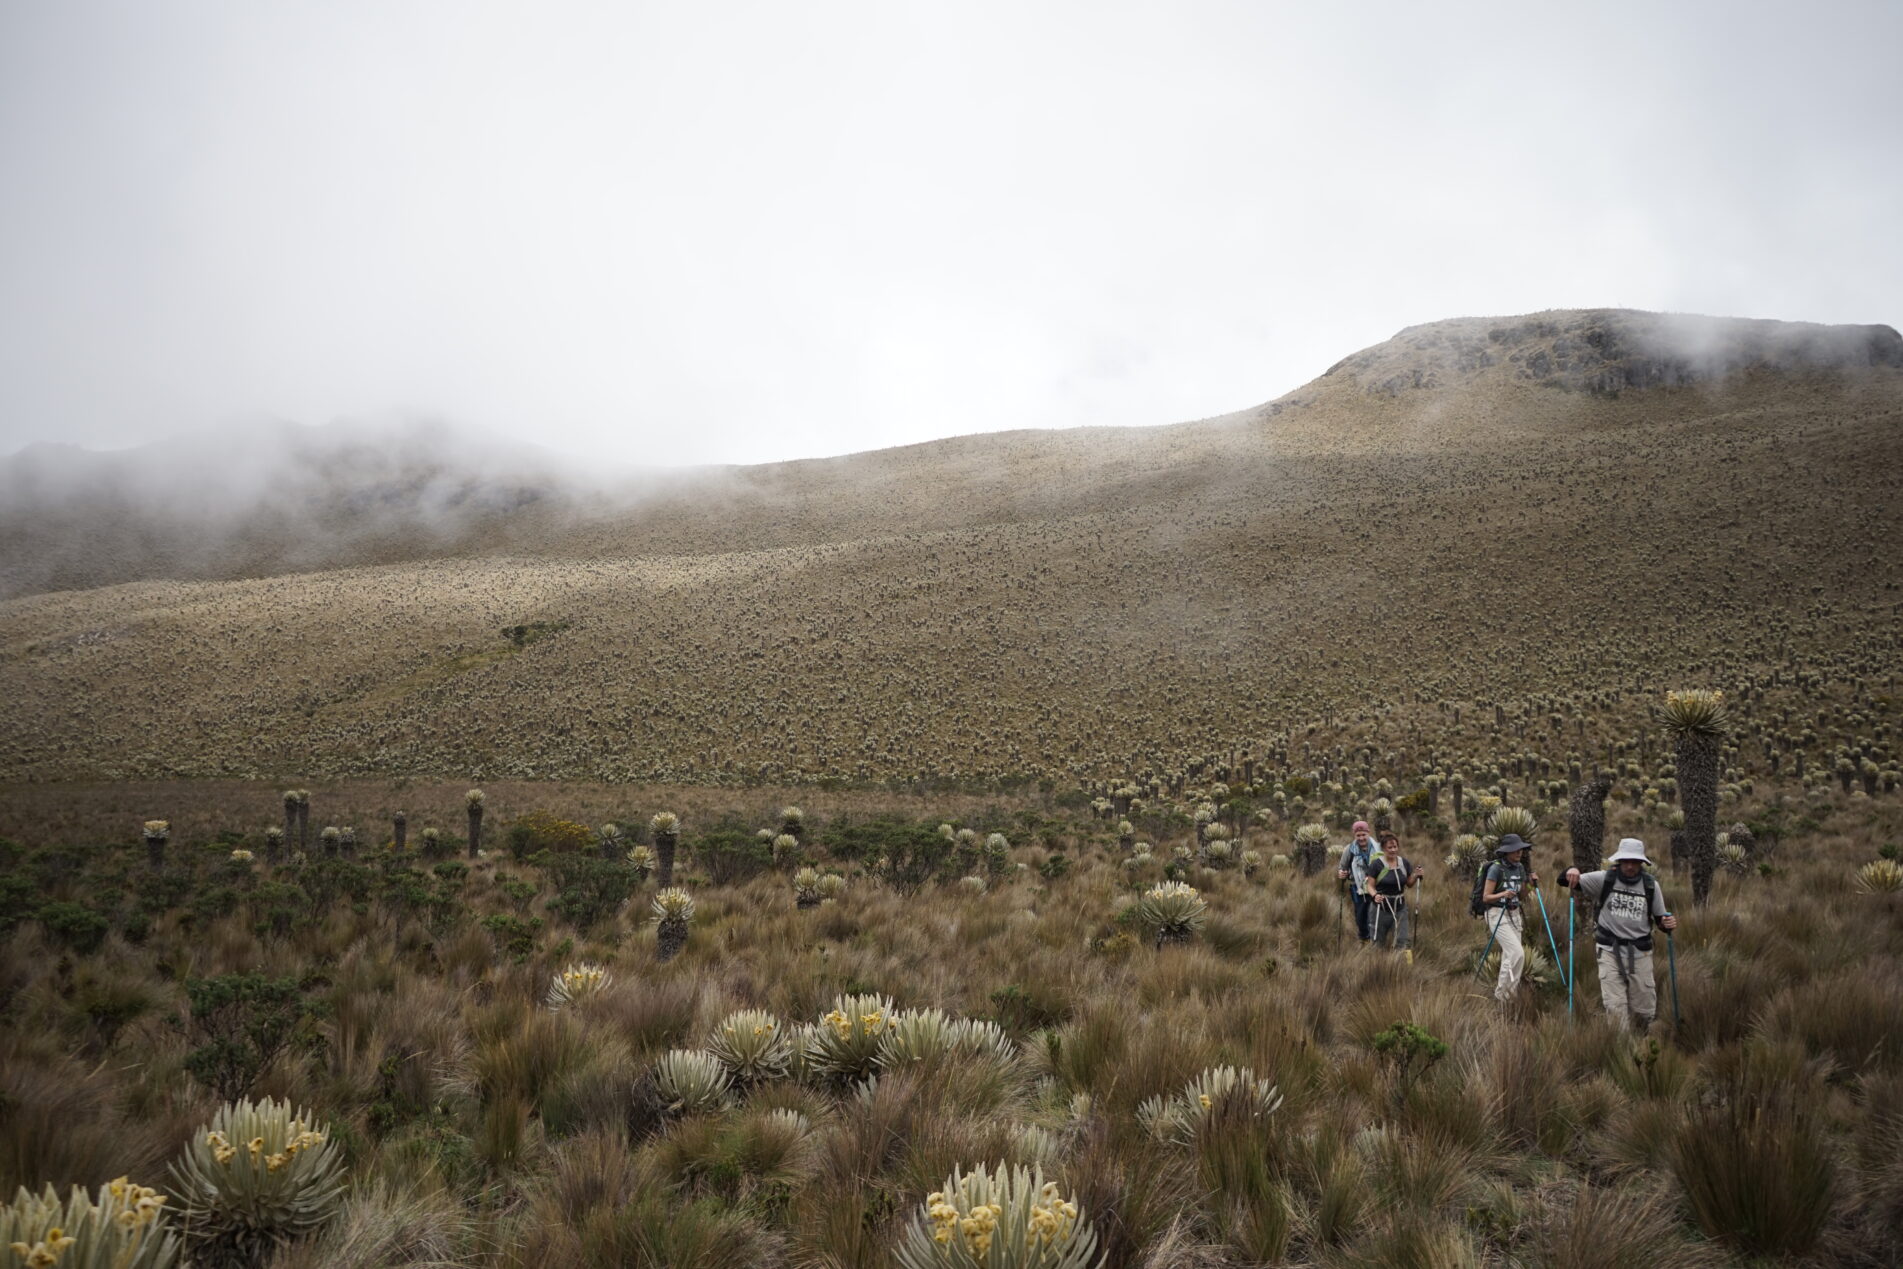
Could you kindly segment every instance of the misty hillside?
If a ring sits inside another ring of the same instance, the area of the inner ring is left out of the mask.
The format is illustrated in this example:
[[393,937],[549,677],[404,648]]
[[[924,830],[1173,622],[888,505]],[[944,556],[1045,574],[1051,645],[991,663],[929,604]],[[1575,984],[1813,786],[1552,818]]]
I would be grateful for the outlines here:
[[[1427,324],[1355,355],[1279,401],[1218,419],[1162,427],[980,435],[835,459],[684,473],[631,494],[582,493],[557,473],[312,463],[271,470],[272,498],[214,517],[183,473],[177,499],[111,501],[124,482],[49,504],[12,459],[3,542],[16,597],[0,605],[0,687],[20,718],[0,749],[0,778],[368,772],[693,780],[1047,776],[1124,771],[1283,732],[1369,702],[1544,699],[1722,677],[1727,665],[1784,666],[1793,676],[1895,668],[1903,576],[1903,339],[1889,327],[1822,327],[1590,310]],[[22,595],[64,547],[70,572],[151,579],[93,590]]]
[[570,514],[581,495],[568,469],[550,453],[429,423],[308,427],[272,420],[240,424],[118,451],[95,452],[60,444],[37,444],[0,462],[0,595],[82,588],[148,578],[227,578],[412,559],[535,536],[550,518]]

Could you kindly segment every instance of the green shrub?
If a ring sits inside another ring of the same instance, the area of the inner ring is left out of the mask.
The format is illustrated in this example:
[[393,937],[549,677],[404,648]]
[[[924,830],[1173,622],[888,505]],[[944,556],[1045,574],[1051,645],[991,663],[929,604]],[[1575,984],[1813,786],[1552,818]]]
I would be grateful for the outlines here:
[[697,866],[705,872],[712,885],[736,885],[773,867],[775,861],[771,842],[761,842],[754,833],[740,829],[723,828],[701,834],[689,843],[690,854]]
[[519,863],[538,851],[546,851],[552,854],[565,854],[588,850],[594,843],[593,832],[585,825],[564,819],[543,811],[533,811],[516,818],[507,831],[509,853]]
[[491,936],[499,953],[518,963],[525,961],[534,952],[536,939],[544,924],[540,917],[524,918],[508,914],[493,914],[483,919],[482,926]]
[[51,936],[65,946],[82,955],[89,954],[98,948],[110,928],[110,923],[106,917],[81,904],[63,901],[45,904],[35,913],[36,918]]
[[32,882],[25,876],[15,873],[0,873],[0,936],[10,932],[15,926],[33,915],[39,893]]
[[287,882],[267,881],[260,884],[248,899],[254,932],[261,936],[269,935],[282,938],[311,922],[312,903],[310,897],[302,888]]
[[540,860],[556,891],[547,909],[578,929],[584,929],[614,916],[633,893],[638,883],[632,867],[623,859],[604,859],[588,853],[568,853],[545,856]]
[[186,1055],[185,1068],[197,1080],[229,1101],[244,1095],[273,1061],[308,1031],[318,1012],[294,978],[272,978],[259,974],[233,974],[204,979],[189,979],[184,983],[190,1010],[188,1032],[197,1043]]
[[374,887],[375,877],[370,867],[348,859],[320,854],[313,856],[289,872],[290,879],[308,895],[312,917],[321,918],[339,901],[346,901],[353,905],[367,902]]

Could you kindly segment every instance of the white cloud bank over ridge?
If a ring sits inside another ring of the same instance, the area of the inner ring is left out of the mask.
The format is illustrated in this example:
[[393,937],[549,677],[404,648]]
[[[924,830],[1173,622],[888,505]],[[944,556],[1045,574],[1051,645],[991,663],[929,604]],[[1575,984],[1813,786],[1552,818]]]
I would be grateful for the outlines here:
[[120,445],[252,414],[322,420],[411,410],[626,462],[766,461],[1015,427],[1158,423],[1221,413],[1282,393],[1404,325],[1451,316],[1602,304],[1834,322],[1894,322],[1903,284],[1903,165],[1896,164],[1903,7],[1843,1],[1810,5],[1611,5],[1547,16],[1510,4],[1336,6],[1326,14],[1252,4],[530,6],[461,4],[9,6],[0,26],[0,452],[43,438]]

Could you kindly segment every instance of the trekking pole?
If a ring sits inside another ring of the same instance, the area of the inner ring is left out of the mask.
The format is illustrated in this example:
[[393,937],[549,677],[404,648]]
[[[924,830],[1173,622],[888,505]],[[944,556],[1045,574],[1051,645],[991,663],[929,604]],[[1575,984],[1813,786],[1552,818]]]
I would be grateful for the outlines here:
[[1534,887],[1535,893],[1546,929],[1549,936],[1549,945],[1552,949],[1556,972],[1561,972],[1570,990],[1570,971],[1560,969],[1560,956],[1555,934],[1543,900],[1543,893]]
[[1476,979],[1482,977],[1501,921],[1504,917],[1506,910],[1505,904],[1501,904],[1490,932],[1489,939],[1477,964],[1474,973]]
[[1676,1042],[1681,1023],[1680,1019],[1679,996],[1676,974],[1675,945],[1672,932],[1667,930],[1668,951],[1674,1020],[1674,1041]]
[[1337,952],[1340,953],[1342,945],[1343,929],[1346,919],[1347,881],[1338,881],[1338,914],[1337,937]]
[[1576,936],[1576,896],[1569,890],[1569,938],[1567,956],[1568,1016],[1571,1021],[1574,1009],[1574,951]]

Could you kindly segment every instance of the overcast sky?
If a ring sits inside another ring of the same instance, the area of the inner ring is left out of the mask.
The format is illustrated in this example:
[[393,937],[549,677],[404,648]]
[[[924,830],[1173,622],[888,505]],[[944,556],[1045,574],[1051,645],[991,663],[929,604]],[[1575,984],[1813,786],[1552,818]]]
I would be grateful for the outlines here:
[[1209,416],[1274,398],[1405,325],[1447,317],[1604,305],[1821,321],[1903,323],[1903,3],[1601,3],[1597,4],[997,3],[341,3],[0,1],[0,453],[42,438],[112,446],[264,415],[309,423],[422,414],[638,463],[741,462],[836,453],[1006,427],[1162,423]]

